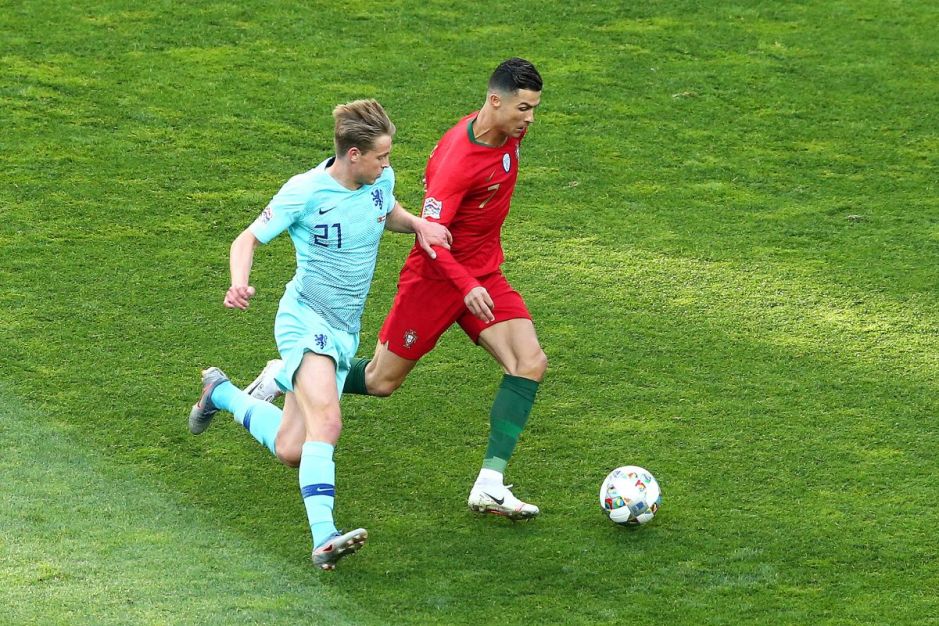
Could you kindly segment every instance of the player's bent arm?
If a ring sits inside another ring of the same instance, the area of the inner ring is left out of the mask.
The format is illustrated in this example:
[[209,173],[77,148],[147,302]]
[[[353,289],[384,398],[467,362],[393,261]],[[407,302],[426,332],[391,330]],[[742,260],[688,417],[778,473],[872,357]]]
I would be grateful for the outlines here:
[[466,269],[460,262],[455,259],[449,250],[440,250],[437,257],[432,265],[441,278],[447,279],[464,295],[464,303],[468,310],[481,320],[489,323],[495,320],[493,312],[494,304],[488,292]]
[[255,293],[255,289],[249,285],[250,272],[253,262],[254,249],[261,243],[250,230],[246,228],[233,242],[230,249],[230,261],[231,285],[227,291],[224,300],[224,305],[230,308],[247,309],[249,300]]
[[421,219],[405,210],[399,202],[395,202],[393,209],[387,214],[386,221],[386,228],[392,232],[403,233],[414,233],[415,221]]
[[[469,188],[469,182],[458,172],[453,172],[452,176],[438,177],[428,181],[423,207],[422,214],[427,220],[447,226],[454,222],[463,199]],[[487,318],[475,310],[466,299],[474,289],[480,287],[480,283],[453,255],[449,249],[439,249],[433,263],[429,264],[440,277],[450,281],[463,296],[468,308],[483,319]],[[473,299],[477,302],[482,303],[477,297]]]
[[448,229],[441,224],[418,217],[405,210],[397,201],[386,219],[386,228],[394,232],[416,234],[417,240],[422,248],[433,260],[437,255],[432,247],[437,246],[449,250],[452,238]]
[[449,250],[440,250],[432,266],[441,279],[449,280],[454,286],[464,297],[468,295],[471,290],[480,286],[479,282],[453,255]]

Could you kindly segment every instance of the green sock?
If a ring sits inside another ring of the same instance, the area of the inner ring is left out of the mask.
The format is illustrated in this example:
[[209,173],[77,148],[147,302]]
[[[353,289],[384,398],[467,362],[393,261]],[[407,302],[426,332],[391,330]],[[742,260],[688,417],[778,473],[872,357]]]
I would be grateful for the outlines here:
[[490,415],[491,426],[488,446],[482,467],[504,473],[507,464],[531,411],[539,383],[529,379],[505,374],[503,378],[493,404]]
[[343,394],[370,395],[367,390],[365,378],[365,369],[371,359],[360,358],[353,361],[344,383]]

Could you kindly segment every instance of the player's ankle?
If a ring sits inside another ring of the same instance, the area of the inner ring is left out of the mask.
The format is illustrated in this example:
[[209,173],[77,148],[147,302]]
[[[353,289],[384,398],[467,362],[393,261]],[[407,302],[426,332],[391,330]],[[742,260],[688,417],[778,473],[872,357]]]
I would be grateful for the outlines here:
[[475,482],[475,486],[481,487],[486,486],[503,486],[503,474],[495,470],[487,468],[482,468]]

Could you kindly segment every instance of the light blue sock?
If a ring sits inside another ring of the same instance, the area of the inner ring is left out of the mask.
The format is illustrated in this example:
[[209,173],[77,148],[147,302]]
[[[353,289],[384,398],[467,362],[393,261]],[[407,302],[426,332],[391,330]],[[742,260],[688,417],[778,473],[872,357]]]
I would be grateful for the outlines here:
[[217,407],[231,412],[234,416],[235,421],[245,427],[252,436],[275,455],[275,441],[282,419],[282,410],[274,405],[252,397],[229,382],[225,382],[217,386],[212,394],[211,401]]
[[299,483],[310,526],[314,548],[321,544],[337,530],[333,518],[333,510],[335,494],[335,466],[332,456],[335,447],[325,442],[308,442],[303,445],[299,470]]
[[209,399],[217,408],[232,412],[232,404],[237,398],[241,390],[235,386],[229,381],[225,381],[215,387]]

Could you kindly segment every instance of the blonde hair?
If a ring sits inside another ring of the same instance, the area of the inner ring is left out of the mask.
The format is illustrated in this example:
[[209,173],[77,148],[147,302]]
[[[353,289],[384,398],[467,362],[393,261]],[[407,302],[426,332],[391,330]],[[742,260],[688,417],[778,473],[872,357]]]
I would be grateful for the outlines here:
[[333,111],[335,122],[334,142],[337,156],[342,157],[351,147],[356,147],[363,152],[368,152],[373,148],[377,139],[383,135],[394,136],[396,128],[380,104],[375,99],[363,99],[337,105]]

